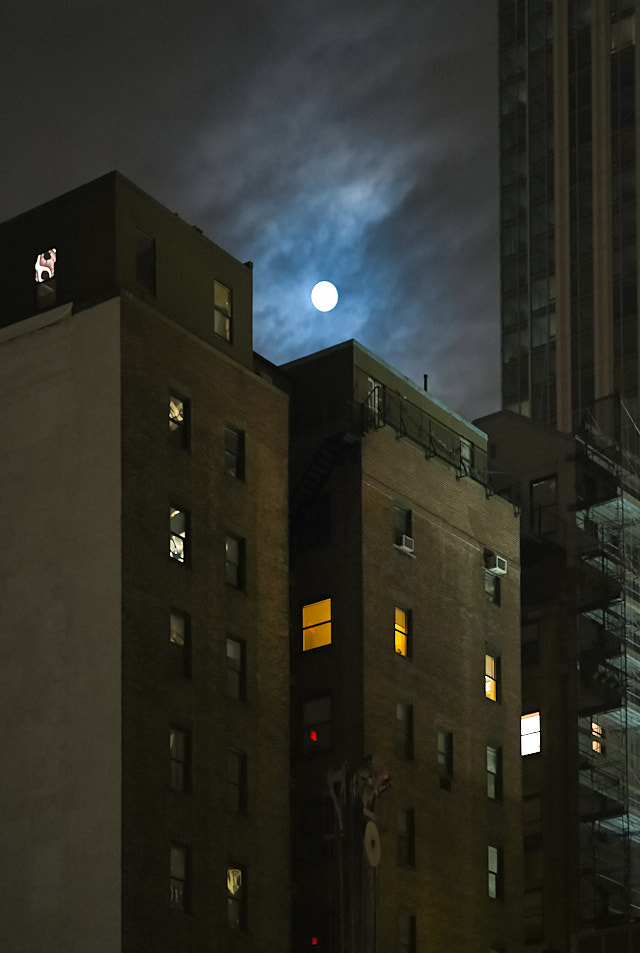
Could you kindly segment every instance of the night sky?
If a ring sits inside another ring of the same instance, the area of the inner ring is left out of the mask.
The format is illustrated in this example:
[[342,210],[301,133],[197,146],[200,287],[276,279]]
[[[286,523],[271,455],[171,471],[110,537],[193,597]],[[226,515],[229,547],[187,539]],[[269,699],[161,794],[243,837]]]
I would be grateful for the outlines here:
[[[0,222],[115,168],[242,261],[254,261],[254,345],[258,351],[277,364],[353,337],[420,384],[428,372],[430,392],[469,419],[499,408],[499,380],[497,106],[497,14],[493,0],[185,0],[181,4],[144,0],[63,0],[47,3],[4,0],[0,10]],[[320,278],[334,281],[341,295],[336,310],[323,315],[310,304],[310,289]]]

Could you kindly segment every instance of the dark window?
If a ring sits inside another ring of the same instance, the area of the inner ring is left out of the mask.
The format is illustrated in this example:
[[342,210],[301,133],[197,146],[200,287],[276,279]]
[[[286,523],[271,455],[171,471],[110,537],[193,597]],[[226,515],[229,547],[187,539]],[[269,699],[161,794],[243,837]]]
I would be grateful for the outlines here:
[[232,300],[231,289],[214,280],[214,333],[228,342],[232,342]]
[[332,742],[332,709],[330,696],[323,696],[303,702],[302,710],[303,734],[303,752],[307,754],[314,751],[330,749]]
[[246,883],[246,870],[241,867],[229,866],[227,870],[227,925],[230,930],[237,931],[246,929],[247,920],[246,901],[247,888]]
[[413,760],[414,752],[414,712],[412,704],[398,701],[396,704],[396,752],[398,757],[408,760]]
[[244,641],[229,637],[226,641],[227,677],[227,697],[239,700],[244,700],[246,696],[246,649]]
[[244,431],[226,425],[224,435],[224,450],[225,470],[232,476],[239,480],[243,480],[245,475],[245,435]]
[[189,513],[184,509],[170,504],[169,510],[170,520],[170,536],[169,540],[170,544],[169,551],[170,557],[178,562],[183,563],[187,562],[188,556],[189,528]]
[[490,898],[497,899],[502,898],[503,892],[502,850],[496,846],[488,845],[488,892]]
[[170,850],[170,904],[172,908],[188,912],[190,904],[190,850],[186,847],[172,843]]
[[247,773],[246,754],[232,748],[227,748],[227,809],[233,813],[245,815],[247,806]]
[[136,280],[138,285],[151,294],[155,296],[156,286],[156,258],[155,239],[137,229],[136,240]]
[[502,750],[498,747],[486,746],[486,753],[487,781],[487,797],[494,800],[502,800]]
[[189,449],[190,441],[190,404],[189,400],[176,394],[170,394],[169,399],[169,409],[168,420],[169,428],[168,432],[170,445],[184,449]]
[[442,729],[438,729],[437,734],[437,756],[440,779],[440,786],[446,790],[450,790],[453,776],[453,732]]
[[412,532],[412,513],[410,509],[400,505],[394,505],[394,519],[393,536],[394,544],[406,552],[413,552],[414,546]]
[[190,673],[190,618],[187,614],[173,608],[170,612],[169,655],[169,674],[174,677],[181,678],[189,677]]
[[398,864],[405,866],[415,866],[415,812],[413,808],[399,808],[397,816],[398,834]]
[[183,793],[190,790],[190,733],[182,728],[170,727],[170,750],[171,784],[172,790]]
[[398,919],[398,953],[416,953],[416,919],[415,914],[401,913]]
[[245,585],[245,541],[241,538],[228,533],[226,538],[225,559],[225,579],[228,584],[238,589],[244,589]]

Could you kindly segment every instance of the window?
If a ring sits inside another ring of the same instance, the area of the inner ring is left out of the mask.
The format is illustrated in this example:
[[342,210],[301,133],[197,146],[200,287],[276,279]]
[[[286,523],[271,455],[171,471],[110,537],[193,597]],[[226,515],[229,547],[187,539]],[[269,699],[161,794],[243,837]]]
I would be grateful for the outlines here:
[[169,654],[169,674],[175,677],[182,678],[190,677],[190,619],[188,615],[178,610],[172,609],[170,613]]
[[217,281],[214,281],[214,333],[230,343],[232,339],[232,309],[231,290]]
[[488,845],[488,893],[490,898],[497,899],[502,897],[502,850],[496,846]]
[[540,712],[535,712],[521,716],[521,754],[524,756],[539,753],[541,749],[541,735]]
[[188,732],[182,729],[171,727],[170,732],[170,755],[171,777],[171,787],[173,791],[184,793],[190,790],[190,736]]
[[314,751],[330,749],[332,743],[332,708],[330,696],[323,696],[303,702],[302,711],[303,735],[303,753],[308,754]]
[[227,748],[227,808],[231,813],[246,814],[247,792],[246,754],[231,748]]
[[411,510],[398,504],[394,506],[394,517],[393,536],[394,544],[402,550],[408,553],[412,553],[414,546],[412,531],[412,514]]
[[245,473],[245,436],[244,431],[226,425],[224,435],[224,459],[226,472],[237,479],[243,480]]
[[371,377],[367,377],[367,395],[366,399],[367,423],[371,426],[378,428],[382,426],[384,422],[383,407],[383,385]]
[[246,696],[246,649],[244,641],[229,637],[226,639],[227,679],[227,697],[238,700],[244,700]]
[[408,760],[413,760],[414,752],[414,713],[412,704],[398,701],[396,704],[396,752],[398,757]]
[[243,868],[231,866],[227,868],[226,877],[227,899],[227,925],[230,930],[237,931],[245,929],[246,925],[246,872]]
[[55,269],[57,256],[56,249],[52,248],[39,254],[36,259],[35,266],[36,298],[36,305],[38,312],[54,306],[57,299]]
[[245,581],[245,543],[244,539],[228,534],[226,538],[225,573],[225,578],[227,583],[237,589],[244,589]]
[[170,906],[175,909],[185,911],[189,910],[189,892],[190,858],[188,848],[173,843],[170,849]]
[[331,598],[303,606],[302,613],[302,619],[303,651],[308,651],[322,646],[331,644],[332,638],[331,609]]
[[486,652],[485,657],[485,694],[488,699],[495,701],[499,701],[500,677],[500,660],[498,656]]
[[395,652],[400,655],[406,657],[411,657],[411,614],[410,610],[395,606]]
[[415,812],[413,808],[399,808],[397,816],[398,834],[398,864],[405,866],[415,866]]
[[136,281],[139,286],[151,294],[155,296],[156,286],[156,258],[155,239],[137,229],[136,238]]
[[188,554],[189,514],[185,509],[170,505],[169,509],[170,519],[170,544],[169,553],[171,558],[181,563],[186,563]]
[[496,605],[500,605],[501,601],[501,581],[500,577],[493,574],[485,569],[484,574],[484,590],[487,597],[488,601]]
[[487,746],[486,751],[487,791],[488,798],[494,800],[501,800],[502,796],[502,749],[497,747]]
[[442,729],[438,729],[437,734],[437,757],[439,769],[440,781],[440,786],[446,790],[451,790],[451,781],[453,777],[453,735],[451,731]]
[[170,394],[169,399],[169,412],[168,416],[169,430],[169,443],[173,446],[188,450],[190,442],[190,407],[188,399],[179,396],[175,394]]
[[592,720],[591,725],[591,750],[598,755],[603,755],[605,752],[605,746],[604,742],[605,732],[604,728],[596,722]]
[[416,953],[416,918],[414,914],[400,913],[398,920],[398,953]]
[[547,477],[535,480],[530,482],[530,527],[537,535],[543,535],[557,531],[558,527],[557,502],[557,480],[555,474]]

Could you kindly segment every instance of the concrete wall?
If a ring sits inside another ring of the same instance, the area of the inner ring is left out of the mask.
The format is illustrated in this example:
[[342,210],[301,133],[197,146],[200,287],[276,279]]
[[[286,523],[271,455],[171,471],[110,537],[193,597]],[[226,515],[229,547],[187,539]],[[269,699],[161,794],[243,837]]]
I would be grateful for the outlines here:
[[3,949],[39,953],[62,950],[86,953],[115,953],[120,950],[120,649],[120,352],[119,303],[112,301],[73,317],[65,307],[0,330],[0,433],[4,544],[0,550],[0,721],[3,726],[3,769],[0,780],[0,944]]

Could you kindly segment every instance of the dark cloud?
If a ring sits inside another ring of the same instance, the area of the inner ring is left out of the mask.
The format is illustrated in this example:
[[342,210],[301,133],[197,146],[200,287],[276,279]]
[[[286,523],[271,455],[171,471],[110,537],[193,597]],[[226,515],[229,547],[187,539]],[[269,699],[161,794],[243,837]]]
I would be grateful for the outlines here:
[[[275,361],[283,361],[354,336],[418,382],[427,371],[433,393],[470,417],[497,408],[498,331],[496,209],[495,11],[474,0],[384,0],[282,0],[170,3],[70,0],[57,6],[11,2],[0,17],[3,149],[0,220],[116,167],[242,260],[254,260],[256,348]],[[308,293],[319,278],[334,280],[341,294],[337,309],[323,316],[313,309]]]

